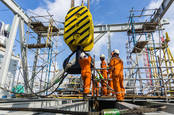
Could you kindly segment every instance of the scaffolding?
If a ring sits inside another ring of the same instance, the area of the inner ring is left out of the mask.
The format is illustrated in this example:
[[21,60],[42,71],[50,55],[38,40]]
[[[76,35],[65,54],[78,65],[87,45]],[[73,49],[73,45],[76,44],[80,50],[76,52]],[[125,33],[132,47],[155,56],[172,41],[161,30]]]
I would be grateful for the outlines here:
[[[160,24],[153,23],[150,25],[146,25],[146,22],[149,22],[154,15],[152,14],[147,14],[147,11],[151,10],[151,12],[157,10],[155,9],[150,9],[136,10],[132,9],[130,12],[130,15],[128,23],[129,23],[128,38],[128,40],[126,44],[127,52],[127,63],[129,68],[127,70],[126,78],[128,81],[126,82],[127,84],[126,88],[128,89],[133,88],[133,94],[139,95],[160,96],[165,96],[167,100],[167,96],[172,96],[173,88],[172,90],[173,83],[172,85],[173,73],[173,57],[170,50],[168,46],[168,41],[169,43],[170,39],[167,33],[164,37],[163,33],[164,29],[162,27],[163,25],[159,23]],[[143,20],[141,19],[145,19],[145,22],[143,28],[138,30],[137,30],[133,27],[137,20]],[[144,68],[141,67],[144,66]],[[147,15],[142,15],[145,14]],[[135,19],[138,18],[140,19]]]
[[[55,20],[54,20],[52,16],[48,14],[47,16],[39,16],[35,15],[31,17],[29,17],[33,20],[31,24],[30,24],[32,27],[32,29],[29,28],[29,25],[26,33],[26,37],[25,44],[23,47],[27,50],[25,51],[26,55],[30,55],[30,56],[25,63],[27,65],[26,68],[28,68],[28,76],[26,76],[30,79],[27,82],[28,86],[26,89],[30,91],[30,93],[34,93],[34,92],[43,90],[44,89],[48,88],[51,76],[52,77],[53,77],[59,72],[57,66],[57,56],[62,52],[58,52],[57,50],[58,45],[57,38],[58,34],[59,30]],[[36,87],[36,85],[39,81],[40,87]],[[49,91],[48,89],[45,93],[47,95]],[[32,54],[35,57],[31,57]],[[31,38],[35,40],[30,40]],[[40,21],[40,20],[44,20],[45,21]],[[29,61],[32,60],[33,60],[33,62]],[[27,72],[26,70],[23,71]]]

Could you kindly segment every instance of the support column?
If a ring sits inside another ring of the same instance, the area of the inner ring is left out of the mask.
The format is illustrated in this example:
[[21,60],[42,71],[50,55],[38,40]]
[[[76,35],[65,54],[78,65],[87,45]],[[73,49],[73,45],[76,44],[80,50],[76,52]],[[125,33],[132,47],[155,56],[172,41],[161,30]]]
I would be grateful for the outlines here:
[[[108,62],[110,62],[111,56],[111,44],[110,31],[108,31]],[[108,30],[109,30],[109,29],[108,28]]]
[[71,8],[74,7],[74,0],[71,0]]
[[88,0],[88,8],[90,11],[90,0]]
[[[38,56],[40,51],[40,48],[37,48],[35,54],[33,66],[32,74],[30,86],[33,91],[34,80],[36,75],[36,68],[38,60]],[[38,35],[37,44],[40,44],[41,42],[41,37],[42,36]]]
[[[13,19],[12,27],[11,28],[8,41],[6,47],[5,53],[2,64],[0,81],[0,86],[3,87],[4,87],[4,85],[6,81],[7,76],[9,68],[11,57],[13,49],[14,43],[16,36],[19,23],[19,19],[18,15],[15,15]],[[0,95],[4,95],[5,93],[3,90]]]
[[22,20],[21,19],[19,28],[20,30],[20,40],[21,52],[21,56],[22,62],[21,60],[22,64],[23,72],[23,76],[24,82],[25,92],[28,93],[28,84],[29,86],[28,81],[28,72],[27,57],[27,48],[25,46],[25,39],[26,41],[25,37],[24,26],[24,21]]

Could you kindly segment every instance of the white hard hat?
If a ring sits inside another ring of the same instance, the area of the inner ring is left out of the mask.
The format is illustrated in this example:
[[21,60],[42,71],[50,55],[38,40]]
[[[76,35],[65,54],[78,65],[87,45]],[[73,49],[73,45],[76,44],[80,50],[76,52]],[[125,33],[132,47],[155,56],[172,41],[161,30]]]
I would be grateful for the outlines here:
[[116,50],[113,50],[113,53],[119,54],[120,53],[118,49],[114,49]]
[[100,58],[105,58],[105,56],[106,55],[102,54],[101,53]]
[[83,51],[80,55],[81,58],[84,58],[85,57],[85,53]]

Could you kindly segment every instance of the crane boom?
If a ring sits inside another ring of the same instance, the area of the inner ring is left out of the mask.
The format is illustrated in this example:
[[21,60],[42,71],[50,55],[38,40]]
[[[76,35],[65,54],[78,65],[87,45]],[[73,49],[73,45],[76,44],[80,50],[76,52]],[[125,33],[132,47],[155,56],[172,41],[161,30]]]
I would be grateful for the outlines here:
[[17,14],[23,19],[26,24],[28,24],[32,22],[32,21],[29,17],[20,6],[15,3],[15,1],[11,0],[0,0],[1,1],[15,14]]
[[151,21],[152,22],[157,22],[161,20],[167,11],[174,1],[174,0],[163,0],[162,4],[161,5],[155,14]]

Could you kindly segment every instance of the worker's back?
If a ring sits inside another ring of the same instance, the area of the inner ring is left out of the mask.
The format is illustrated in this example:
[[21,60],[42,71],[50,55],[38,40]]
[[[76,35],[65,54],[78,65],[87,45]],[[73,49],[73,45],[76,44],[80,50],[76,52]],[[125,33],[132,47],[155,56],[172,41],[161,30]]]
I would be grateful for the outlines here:
[[91,67],[90,69],[91,61],[91,57],[90,56],[88,57],[85,56],[84,53],[81,53],[80,60],[79,61],[81,68],[81,76],[83,81],[83,85],[84,91],[83,90],[84,95],[83,95],[85,100],[86,97],[87,95],[88,94],[90,93],[91,79]]
[[110,63],[111,71],[116,75],[123,75],[123,61],[118,57],[112,57]]
[[91,73],[91,67],[90,69],[91,65],[91,57],[90,56],[85,58],[79,60],[79,61],[81,68],[81,73],[88,73],[86,72]]

